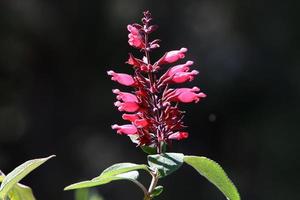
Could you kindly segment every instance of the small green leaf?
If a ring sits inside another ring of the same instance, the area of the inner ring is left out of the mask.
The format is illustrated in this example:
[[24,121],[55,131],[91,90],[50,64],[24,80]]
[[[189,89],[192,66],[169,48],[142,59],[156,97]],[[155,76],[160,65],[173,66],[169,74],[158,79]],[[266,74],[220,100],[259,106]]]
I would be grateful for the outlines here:
[[[143,151],[149,155],[152,155],[157,154],[157,147],[146,146],[146,145],[144,146],[140,146],[140,147]],[[165,152],[167,149],[167,144],[165,143],[163,143],[162,148],[162,152]]]
[[101,185],[109,183],[113,181],[120,180],[127,180],[135,182],[135,181],[138,177],[139,173],[136,171],[131,171],[126,173],[115,175],[117,176],[106,176],[102,177],[100,176],[96,177],[91,180],[81,182],[77,183],[71,185],[66,187],[64,190],[70,190],[83,188],[87,188]]
[[151,167],[157,169],[161,178],[166,176],[172,173],[180,168],[183,163],[183,159],[184,155],[180,153],[163,153],[165,154],[148,155],[148,163],[150,166]]
[[149,155],[152,155],[157,153],[157,148],[155,147],[143,146],[139,147],[146,153]]
[[115,176],[119,174],[122,174],[127,172],[141,169],[144,170],[149,171],[148,166],[143,164],[125,163],[119,163],[111,166],[106,169],[100,174],[99,178],[109,177],[111,176]]
[[155,197],[160,195],[163,191],[163,186],[156,186],[152,192],[151,195],[151,197]]
[[16,168],[11,172],[4,178],[0,188],[0,199],[5,197],[12,187],[27,175],[32,171],[54,156],[48,156],[50,157],[31,160],[30,160],[24,163]]
[[190,165],[194,168],[203,176],[216,186],[227,198],[229,200],[240,200],[240,197],[238,192],[236,188],[225,172],[218,163],[205,157],[191,156],[184,156],[184,162],[185,162]]
[[31,189],[27,186],[23,185],[19,183],[18,183],[8,192],[8,196],[10,200],[35,200],[35,198]]

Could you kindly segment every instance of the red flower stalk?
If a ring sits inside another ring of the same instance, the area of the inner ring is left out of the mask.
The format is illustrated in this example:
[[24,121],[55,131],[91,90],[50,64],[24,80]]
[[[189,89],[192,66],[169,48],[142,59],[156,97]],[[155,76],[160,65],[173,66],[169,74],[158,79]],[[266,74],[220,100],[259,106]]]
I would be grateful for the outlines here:
[[111,79],[123,85],[133,87],[132,93],[126,92],[122,92],[118,89],[112,90],[116,95],[117,100],[114,105],[118,108],[119,111],[126,112],[121,117],[131,123],[124,125],[112,125],[112,129],[118,130],[116,133],[134,136],[139,146],[145,146],[156,147],[158,153],[161,153],[163,144],[170,144],[172,140],[180,140],[188,138],[188,133],[181,130],[185,127],[183,124],[183,111],[179,110],[178,103],[187,103],[198,102],[207,96],[197,87],[189,88],[170,88],[175,84],[192,81],[198,73],[197,69],[190,71],[190,67],[193,65],[193,61],[187,61],[186,63],[173,66],[167,69],[165,73],[159,76],[159,71],[165,64],[172,64],[184,58],[188,48],[182,48],[178,50],[169,51],[154,63],[150,63],[150,52],[159,47],[160,40],[156,39],[149,42],[149,35],[158,28],[156,25],[150,25],[152,19],[149,11],[145,11],[142,20],[142,24],[135,23],[127,26],[129,32],[128,39],[128,44],[140,50],[144,55],[142,59],[138,59],[129,53],[129,58],[126,63],[132,66],[134,70],[134,76],[122,73],[117,73],[111,70],[106,72],[113,77]]

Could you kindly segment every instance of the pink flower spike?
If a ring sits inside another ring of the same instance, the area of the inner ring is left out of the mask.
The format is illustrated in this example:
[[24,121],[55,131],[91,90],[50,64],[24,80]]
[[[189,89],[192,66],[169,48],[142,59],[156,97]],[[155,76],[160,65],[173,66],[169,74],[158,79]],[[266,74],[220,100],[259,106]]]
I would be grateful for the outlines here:
[[112,90],[114,94],[117,94],[117,97],[116,95],[117,100],[122,100],[124,102],[138,102],[138,101],[137,97],[133,94],[125,92],[122,92],[118,89],[113,89],[115,90]]
[[119,112],[120,111],[131,112],[135,112],[139,109],[139,105],[135,102],[125,102],[123,103],[119,101],[118,101],[113,104],[117,107],[118,107]]
[[127,120],[133,122],[138,119],[139,119],[139,118],[138,114],[129,114],[125,113],[122,115],[122,119]]
[[179,140],[185,139],[188,138],[189,135],[188,132],[178,132],[174,133],[170,135],[169,135],[168,139]]
[[137,128],[133,125],[130,124],[122,125],[121,126],[116,124],[111,126],[113,128],[111,129],[117,130],[118,135],[119,134],[123,134],[130,135],[137,134]]
[[191,64],[192,66],[194,62],[192,61],[187,61],[185,64],[177,65],[171,68],[170,69],[168,72],[168,76],[170,76],[174,75],[179,72],[185,72],[189,71]]
[[199,72],[196,70],[191,71],[193,72],[179,72],[175,74],[172,78],[172,81],[175,83],[183,83],[187,81],[191,81],[195,78],[193,77],[196,76]]
[[179,60],[179,59],[183,59],[185,56],[186,51],[187,53],[187,48],[182,48],[179,50],[175,50],[167,52],[167,54],[165,56],[163,61],[167,63],[173,63]]
[[111,70],[106,72],[108,73],[107,74],[111,76],[111,80],[115,81],[123,85],[128,86],[132,86],[136,83],[135,82],[132,76],[124,73],[117,73]]

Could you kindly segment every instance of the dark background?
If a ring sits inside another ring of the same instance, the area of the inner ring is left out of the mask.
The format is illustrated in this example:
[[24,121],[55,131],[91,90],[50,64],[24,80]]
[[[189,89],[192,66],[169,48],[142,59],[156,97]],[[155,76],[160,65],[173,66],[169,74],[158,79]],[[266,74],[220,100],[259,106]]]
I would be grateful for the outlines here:
[[[198,85],[208,94],[208,98],[199,104],[194,104],[182,106],[187,111],[185,122],[189,126],[190,138],[174,145],[174,151],[195,155],[204,155],[217,161],[223,166],[238,188],[243,199],[260,200],[270,199],[275,200],[300,199],[298,172],[300,168],[299,153],[299,118],[300,110],[298,104],[300,99],[299,58],[299,3],[295,1],[244,1],[232,0],[224,1],[210,0],[178,1],[114,0],[89,0],[85,1],[73,0],[0,0],[0,169],[7,173],[16,166],[29,159],[56,154],[56,157],[27,177],[23,182],[33,188],[37,199],[43,200],[64,199],[73,200],[73,192],[63,192],[63,187],[74,182],[95,177],[105,168],[114,163],[126,161],[140,163],[147,162],[144,153],[133,145],[126,136],[119,136],[109,128],[111,124],[122,123],[121,116],[113,106],[114,96],[110,90],[120,86],[111,82],[105,71],[112,69],[116,71],[131,72],[130,67],[124,64],[129,51],[138,56],[137,50],[128,47],[126,25],[140,19],[142,11],[148,9],[152,11],[155,21],[161,27],[155,36],[162,39],[161,47],[153,56],[157,58],[166,51],[186,46],[189,50],[186,58],[195,61],[195,68],[201,72],[198,78],[188,86]],[[184,165],[177,173],[161,181],[166,189],[159,199],[225,199],[217,189],[189,167]],[[99,191],[107,200],[120,199],[142,199],[142,194],[132,183],[116,182],[100,187]],[[145,175],[142,181],[150,182]]]

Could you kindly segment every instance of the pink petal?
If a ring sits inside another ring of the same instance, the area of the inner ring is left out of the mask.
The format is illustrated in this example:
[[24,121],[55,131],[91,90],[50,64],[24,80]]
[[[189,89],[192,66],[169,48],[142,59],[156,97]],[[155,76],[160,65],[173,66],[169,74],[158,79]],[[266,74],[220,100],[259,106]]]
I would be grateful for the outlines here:
[[129,114],[125,113],[122,115],[122,119],[127,120],[133,122],[138,119],[139,119],[139,118],[138,114]]
[[177,65],[171,68],[170,69],[168,72],[168,76],[171,76],[179,72],[185,72],[189,71],[190,68],[189,68],[192,64],[193,66],[193,61],[187,61],[185,64]]
[[114,88],[113,93],[118,95],[115,97],[119,100],[121,100],[125,102],[138,102],[138,101],[137,97],[133,94],[125,92],[121,92],[120,90],[116,89],[115,90]]
[[183,59],[185,56],[186,51],[187,53],[187,48],[182,48],[179,50],[174,50],[169,52],[165,55],[164,60],[167,63],[173,63],[179,60],[179,59]]
[[168,139],[179,140],[185,139],[188,138],[189,135],[188,132],[178,132],[171,134],[168,138]]
[[113,128],[111,129],[117,130],[117,133],[120,134],[132,135],[137,133],[137,128],[133,125],[129,124],[118,126],[120,125],[115,124],[115,125],[110,126]]
[[119,101],[118,101],[113,104],[116,106],[117,106],[119,111],[131,112],[135,112],[139,109],[139,105],[135,102],[125,102],[123,103]]
[[112,76],[111,79],[112,80],[117,82],[123,85],[127,86],[131,86],[135,84],[135,82],[132,76],[124,73],[117,73],[111,70],[106,72],[108,73],[107,74]]

